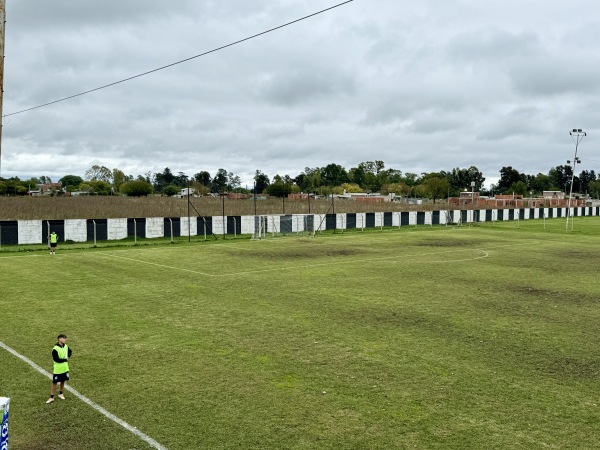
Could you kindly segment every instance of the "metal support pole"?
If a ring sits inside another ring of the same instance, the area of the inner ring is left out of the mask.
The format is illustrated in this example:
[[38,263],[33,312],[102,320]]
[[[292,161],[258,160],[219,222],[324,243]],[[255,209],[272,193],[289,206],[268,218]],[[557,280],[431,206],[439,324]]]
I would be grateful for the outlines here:
[[93,220],[94,237],[94,248],[96,245],[97,239],[97,235],[96,224],[95,220]]
[[1,177],[2,140],[2,134],[3,118],[2,114],[4,77],[5,39],[6,10],[6,0],[0,0],[0,175]]

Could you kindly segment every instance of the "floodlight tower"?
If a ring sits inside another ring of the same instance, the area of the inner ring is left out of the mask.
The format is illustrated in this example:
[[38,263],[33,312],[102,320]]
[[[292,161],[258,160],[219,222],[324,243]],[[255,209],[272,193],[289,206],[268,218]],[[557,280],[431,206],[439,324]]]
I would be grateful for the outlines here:
[[[575,151],[573,161],[572,170],[572,174],[570,187],[570,191],[568,200],[568,204],[566,216],[566,231],[568,231],[569,218],[570,214],[572,193],[573,191],[573,184],[575,173],[576,164],[581,162],[577,155],[578,151],[578,146],[582,139],[586,136],[586,132],[582,131],[582,129],[573,129],[570,134],[575,144]],[[572,162],[568,159],[567,162],[569,164]],[[573,226],[573,220],[572,222],[572,228]]]

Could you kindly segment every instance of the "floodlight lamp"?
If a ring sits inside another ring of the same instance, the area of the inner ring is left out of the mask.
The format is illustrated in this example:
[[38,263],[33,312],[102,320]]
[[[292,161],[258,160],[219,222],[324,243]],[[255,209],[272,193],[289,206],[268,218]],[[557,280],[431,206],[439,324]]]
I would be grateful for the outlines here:
[[582,132],[582,129],[580,129],[576,130],[580,133]]
[[577,131],[577,129],[573,129],[572,132],[576,133]]

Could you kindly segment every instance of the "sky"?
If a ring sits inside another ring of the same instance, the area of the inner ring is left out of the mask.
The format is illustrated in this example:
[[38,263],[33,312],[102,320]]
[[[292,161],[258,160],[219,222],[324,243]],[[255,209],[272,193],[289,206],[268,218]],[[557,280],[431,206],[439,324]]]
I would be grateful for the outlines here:
[[305,169],[336,163],[349,169],[364,161],[384,160],[385,167],[418,174],[476,166],[486,177],[485,186],[498,181],[499,170],[506,165],[535,176],[573,159],[575,146],[568,132],[577,127],[589,133],[579,146],[580,170],[600,170],[600,156],[597,151],[600,122],[600,3],[576,0],[403,1],[399,0],[356,0],[292,25],[173,67],[73,99],[16,115],[12,113],[111,83],[226,45],[333,6],[344,0],[162,0],[7,0],[1,177],[28,177],[46,175],[56,181],[64,175],[82,175],[94,164],[119,169],[133,176],[170,169],[173,173],[228,170],[250,186],[255,172],[295,176]]

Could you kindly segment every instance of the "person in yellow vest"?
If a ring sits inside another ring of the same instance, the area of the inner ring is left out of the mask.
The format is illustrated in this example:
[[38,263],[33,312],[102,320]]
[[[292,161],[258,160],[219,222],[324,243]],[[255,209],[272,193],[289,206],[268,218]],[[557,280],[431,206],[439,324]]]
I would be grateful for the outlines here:
[[52,356],[54,363],[52,384],[50,396],[46,403],[51,403],[54,401],[54,397],[56,393],[57,384],[60,384],[58,399],[65,400],[63,392],[65,382],[69,380],[69,370],[68,359],[72,356],[72,351],[66,343],[67,335],[61,334],[57,337],[58,341],[53,348],[52,352]]
[[55,231],[52,231],[50,235],[48,237],[50,244],[50,254],[55,254],[57,245],[58,237],[58,236]]

